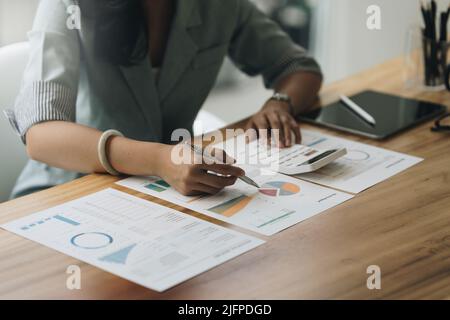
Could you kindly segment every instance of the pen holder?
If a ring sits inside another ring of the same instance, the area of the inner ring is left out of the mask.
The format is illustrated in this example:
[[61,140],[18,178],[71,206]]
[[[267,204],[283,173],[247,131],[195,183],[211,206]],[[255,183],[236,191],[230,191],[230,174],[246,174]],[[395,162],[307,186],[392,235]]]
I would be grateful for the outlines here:
[[445,72],[447,67],[448,61],[448,55],[450,46],[450,42],[446,41],[442,41],[431,39],[426,37],[422,37],[422,53],[424,77],[424,82],[425,86],[435,88],[444,88],[445,78]]

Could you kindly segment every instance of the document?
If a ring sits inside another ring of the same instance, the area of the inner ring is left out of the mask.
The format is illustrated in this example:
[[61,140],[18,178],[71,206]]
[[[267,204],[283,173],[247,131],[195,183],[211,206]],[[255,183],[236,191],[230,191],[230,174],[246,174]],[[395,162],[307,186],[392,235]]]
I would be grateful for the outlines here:
[[236,160],[236,165],[249,165],[263,169],[289,175],[295,175],[307,172],[312,172],[324,166],[345,155],[347,151],[345,148],[325,149],[319,149],[300,144],[296,144],[288,148],[280,148],[273,144],[269,145],[265,140],[254,140],[250,142],[246,142],[245,136],[242,135],[225,141],[214,144],[213,148],[223,149],[230,156]]
[[275,171],[283,171],[283,166],[286,166],[285,162],[298,163],[302,163],[309,160],[317,155],[318,150],[345,149],[348,153],[314,172],[292,175],[298,178],[329,187],[356,194],[361,192],[374,185],[422,161],[423,159],[357,142],[345,139],[334,137],[310,130],[302,130],[302,145],[296,145],[290,148],[280,149],[273,147],[268,148],[256,141],[246,144],[243,138],[235,138],[215,145],[215,147],[224,149],[228,154],[236,159],[238,164],[249,164]]
[[0,226],[4,229],[73,257],[148,288],[161,292],[233,258],[238,256],[264,243],[262,240],[227,229],[180,212],[127,194],[113,189],[105,190],[11,222]]
[[337,205],[351,198],[352,195],[316,185],[311,183],[273,172],[262,172],[259,168],[248,166],[241,166],[249,177],[259,184],[262,188],[258,189],[238,180],[235,185],[224,189],[216,195],[208,195],[196,197],[188,197],[182,195],[173,189],[164,181],[156,177],[133,177],[117,182],[120,185],[173,203],[228,223],[256,232],[266,235],[272,235],[302,221]]
[[[302,130],[303,146],[279,151],[270,148],[271,153],[254,143],[245,144],[245,139],[234,139],[215,145],[224,149],[237,160],[237,164],[246,171],[246,175],[263,187],[259,190],[238,180],[234,186],[226,188],[217,194],[197,197],[186,197],[173,190],[166,182],[156,177],[133,177],[117,182],[119,185],[133,189],[193,210],[214,218],[266,235],[271,235],[335,206],[351,198],[351,193],[356,194],[418,163],[423,159],[344,139],[333,137],[309,130]],[[276,173],[279,164],[292,158],[301,163],[314,150],[345,149],[347,154],[315,172],[292,176]]]
[[391,177],[422,161],[424,159],[392,151],[345,139],[334,137],[317,132],[308,130],[302,130],[302,143],[307,146],[320,149],[343,148],[347,148],[347,155],[314,172],[298,175],[299,178],[355,194],[363,191],[370,187]]

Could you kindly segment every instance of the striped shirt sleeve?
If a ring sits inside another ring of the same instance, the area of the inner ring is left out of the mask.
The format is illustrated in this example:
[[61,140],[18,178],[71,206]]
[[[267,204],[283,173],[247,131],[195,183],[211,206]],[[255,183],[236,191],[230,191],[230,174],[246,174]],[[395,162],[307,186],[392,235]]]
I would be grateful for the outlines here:
[[76,118],[75,106],[76,104],[76,94],[70,89],[62,85],[55,82],[36,81],[30,85],[24,87],[17,98],[14,110],[7,110],[5,113],[9,120],[13,128],[25,144],[25,136],[29,128],[36,124],[48,121],[66,121],[75,122]]
[[29,57],[27,66],[24,71],[22,85],[14,105],[14,110],[9,110],[5,113],[13,128],[26,144],[26,133],[33,125],[48,121],[76,121],[76,104],[79,80],[80,60],[79,30],[68,29],[66,23],[68,6],[74,4],[74,0],[41,0],[37,11],[32,30],[28,32],[29,46]]

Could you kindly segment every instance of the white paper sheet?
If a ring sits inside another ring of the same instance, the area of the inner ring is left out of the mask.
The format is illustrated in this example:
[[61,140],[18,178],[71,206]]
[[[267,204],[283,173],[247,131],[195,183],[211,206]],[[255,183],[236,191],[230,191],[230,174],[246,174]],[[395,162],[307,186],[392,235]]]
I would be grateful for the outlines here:
[[199,197],[185,197],[174,190],[163,181],[155,177],[133,177],[117,182],[119,185],[151,195],[232,224],[266,235],[272,235],[289,227],[339,204],[351,198],[349,194],[322,187],[311,183],[276,173],[261,175],[258,168],[243,166],[247,175],[264,188],[259,190],[238,180],[235,185],[226,188],[216,195]]
[[346,148],[348,152],[347,155],[324,167],[315,172],[298,175],[299,178],[348,192],[354,193],[358,193],[363,191],[370,187],[391,177],[422,161],[423,159],[353,141],[334,137],[317,132],[308,130],[302,130],[302,143],[308,146],[320,149],[327,149]]
[[161,292],[241,254],[261,245],[264,241],[213,224],[177,211],[127,194],[113,189],[108,189],[26,217],[4,224],[2,228],[105,270],[146,287]]
[[291,164],[301,164],[318,156],[328,150],[320,150],[304,145],[296,144],[289,148],[280,148],[273,145],[269,146],[266,143],[259,140],[254,140],[248,143],[245,142],[245,138],[240,136],[239,138],[231,139],[224,142],[215,144],[214,148],[224,149],[227,153],[237,161],[237,164],[245,164],[259,167],[269,169],[271,164],[273,167],[279,166],[283,166]]

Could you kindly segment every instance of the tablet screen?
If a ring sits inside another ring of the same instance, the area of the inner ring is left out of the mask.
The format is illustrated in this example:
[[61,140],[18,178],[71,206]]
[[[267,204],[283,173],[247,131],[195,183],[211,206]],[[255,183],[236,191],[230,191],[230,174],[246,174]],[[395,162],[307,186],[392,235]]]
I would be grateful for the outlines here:
[[373,91],[365,91],[349,98],[370,114],[376,121],[376,125],[374,126],[366,122],[353,111],[340,101],[319,109],[315,110],[300,117],[303,121],[317,124],[373,138],[380,139],[385,138],[393,134],[427,120],[429,120],[445,112],[446,108],[443,106],[427,102],[409,99],[377,92]]

